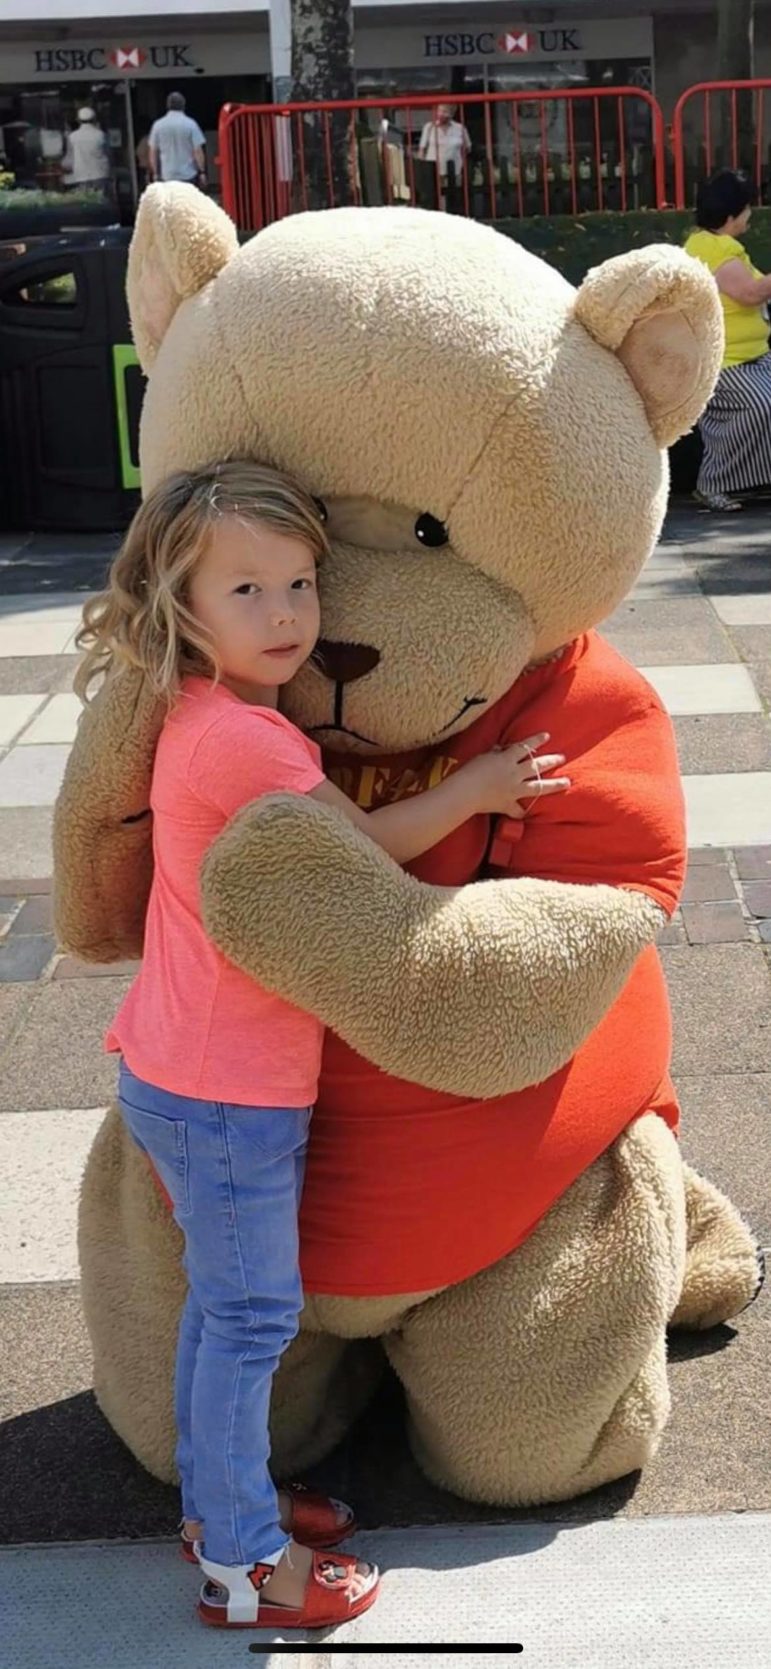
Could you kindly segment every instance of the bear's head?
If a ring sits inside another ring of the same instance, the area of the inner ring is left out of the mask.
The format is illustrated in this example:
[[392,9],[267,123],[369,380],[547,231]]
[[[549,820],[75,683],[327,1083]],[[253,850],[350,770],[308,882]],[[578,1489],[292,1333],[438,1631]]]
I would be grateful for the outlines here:
[[693,424],[711,392],[722,355],[722,321],[715,285],[701,265],[667,245],[647,248],[597,267],[576,292],[558,273],[497,232],[459,217],[401,209],[345,209],[286,218],[239,249],[228,218],[191,186],[151,187],[140,208],[129,268],[129,298],[138,353],[150,376],[142,424],[142,473],[146,489],[168,473],[230,455],[250,455],[295,474],[325,506],[332,553],[320,576],[323,642],[284,695],[286,714],[336,751],[402,751],[460,731],[501,696],[526,666],[605,618],[627,593],[658,537],[667,493],[666,447]]

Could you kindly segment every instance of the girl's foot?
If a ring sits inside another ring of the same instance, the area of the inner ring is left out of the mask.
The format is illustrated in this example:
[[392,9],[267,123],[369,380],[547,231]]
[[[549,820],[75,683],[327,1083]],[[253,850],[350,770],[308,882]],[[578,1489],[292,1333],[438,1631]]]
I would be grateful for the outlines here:
[[202,1588],[198,1608],[200,1619],[208,1624],[223,1627],[318,1628],[349,1621],[374,1603],[380,1583],[377,1567],[348,1555],[310,1550],[291,1540],[276,1563],[227,1568],[202,1558],[201,1566],[207,1578]]
[[697,489],[693,494],[694,499],[701,507],[711,511],[723,513],[740,511],[743,507],[742,502],[737,499],[721,493],[704,494]]
[[[293,1484],[278,1491],[280,1525],[288,1535],[292,1533],[306,1547],[332,1546],[352,1533],[356,1526],[353,1511],[347,1504],[306,1489],[304,1485]],[[203,1539],[203,1526],[200,1521],[184,1519],[182,1525],[183,1552],[190,1562],[198,1562],[194,1545]]]
[[[292,1540],[288,1544],[286,1551],[261,1591],[263,1601],[290,1607],[302,1607],[309,1576],[313,1565],[314,1551]],[[368,1585],[373,1567],[365,1561],[355,1560],[350,1577],[349,1590],[353,1601],[361,1596]],[[330,1557],[335,1563],[335,1554]]]

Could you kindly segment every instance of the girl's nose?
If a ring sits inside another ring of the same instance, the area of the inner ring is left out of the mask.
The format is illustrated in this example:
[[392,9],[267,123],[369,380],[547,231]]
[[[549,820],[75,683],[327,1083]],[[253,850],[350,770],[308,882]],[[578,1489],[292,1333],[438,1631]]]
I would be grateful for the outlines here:
[[272,622],[275,626],[279,626],[294,622],[296,614],[293,604],[287,600],[283,605],[277,605],[272,612]]

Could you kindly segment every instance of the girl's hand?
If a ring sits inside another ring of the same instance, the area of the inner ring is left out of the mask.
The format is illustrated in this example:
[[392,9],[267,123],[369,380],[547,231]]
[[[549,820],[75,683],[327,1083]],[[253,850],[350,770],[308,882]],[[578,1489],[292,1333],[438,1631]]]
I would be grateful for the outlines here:
[[514,818],[524,818],[529,803],[532,799],[563,792],[570,786],[569,776],[549,777],[545,774],[555,770],[567,762],[562,754],[539,754],[537,750],[550,740],[549,733],[542,733],[481,756],[462,768],[461,774],[469,777],[468,788],[475,812],[495,813]]

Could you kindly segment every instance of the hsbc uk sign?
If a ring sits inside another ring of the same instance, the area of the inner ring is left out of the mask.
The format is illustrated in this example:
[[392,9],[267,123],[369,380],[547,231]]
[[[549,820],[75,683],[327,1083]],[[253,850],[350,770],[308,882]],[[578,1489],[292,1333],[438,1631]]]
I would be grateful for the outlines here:
[[148,46],[131,44],[120,46],[87,45],[83,46],[42,48],[34,51],[34,70],[37,75],[65,75],[92,71],[99,73],[114,71],[126,75],[140,72],[146,67],[156,70],[193,70],[197,67],[191,56],[191,46],[187,43],[158,43]]
[[499,33],[490,29],[474,32],[456,32],[424,35],[424,58],[483,57],[503,55],[540,58],[578,56],[584,51],[581,29],[573,27],[545,27],[536,29],[515,25]]

